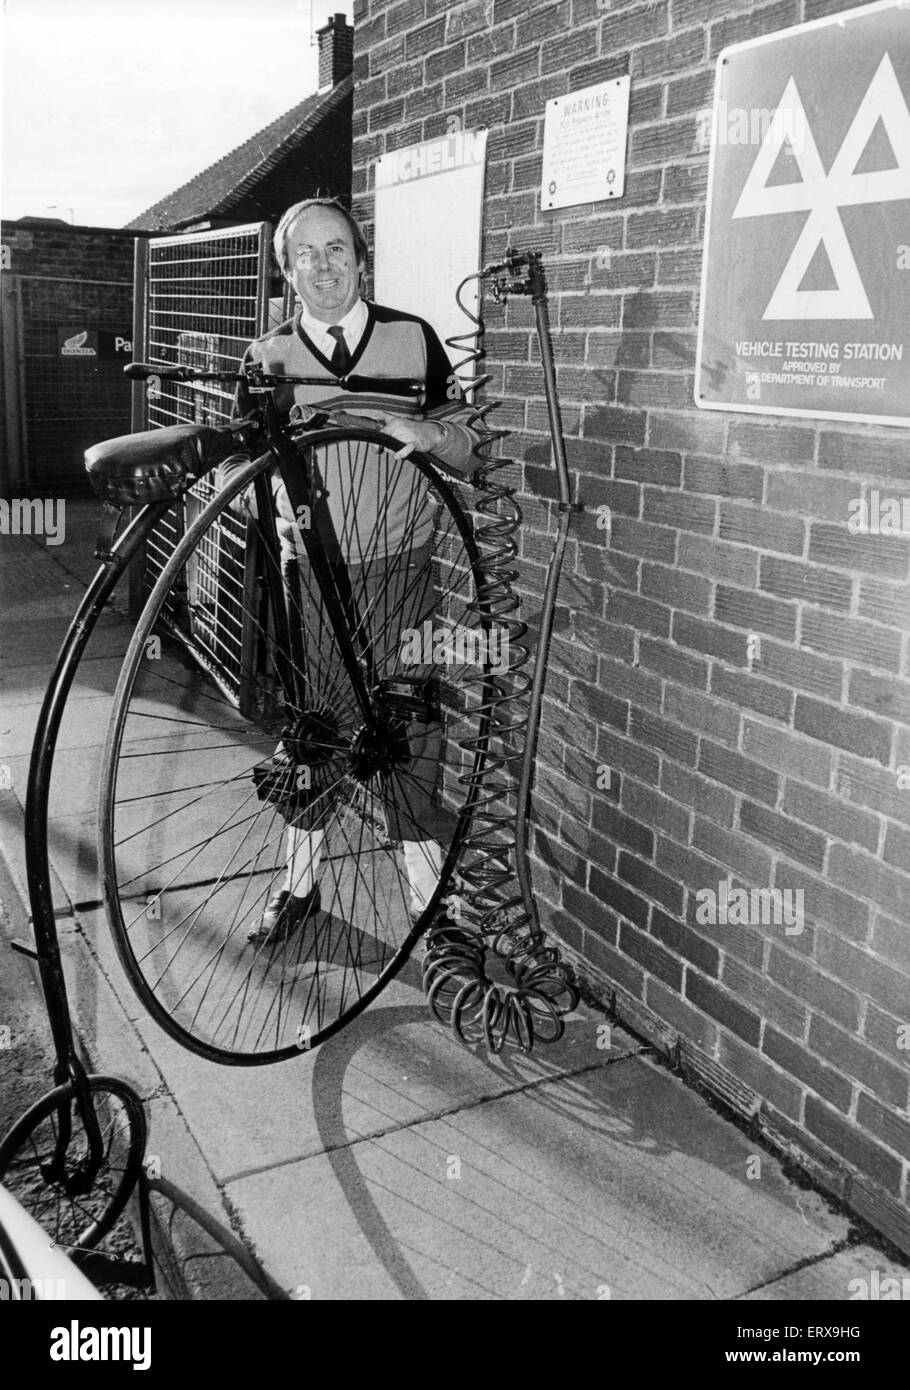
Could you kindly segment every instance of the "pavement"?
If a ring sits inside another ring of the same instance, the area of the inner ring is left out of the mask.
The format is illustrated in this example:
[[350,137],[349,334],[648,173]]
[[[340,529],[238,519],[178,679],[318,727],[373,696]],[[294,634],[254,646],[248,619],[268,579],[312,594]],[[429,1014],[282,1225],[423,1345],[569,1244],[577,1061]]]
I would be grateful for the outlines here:
[[[132,627],[117,600],[105,613],[84,660],[63,722],[52,788],[50,838],[54,899],[70,999],[82,1046],[96,1071],[127,1079],[143,1097],[150,1122],[149,1156],[159,1294],[173,1299],[499,1300],[848,1300],[851,1280],[906,1276],[910,1268],[885,1254],[870,1232],[786,1171],[774,1156],[658,1061],[648,1047],[584,1004],[572,1015],[559,1044],[493,1056],[461,1044],[428,1015],[414,960],[356,1020],[319,1047],[267,1067],[228,1067],[193,1054],[164,1033],[137,998],[116,956],[102,906],[95,846],[95,813],[101,753],[115,679]],[[31,735],[56,651],[91,573],[96,504],[68,498],[65,544],[47,547],[42,537],[0,537],[0,641],[0,763],[12,785],[0,791],[2,933],[28,938],[22,814]],[[33,966],[8,955],[4,944],[3,1018],[12,1018],[10,1053],[0,1069],[0,1124],[50,1087],[48,1049]]]

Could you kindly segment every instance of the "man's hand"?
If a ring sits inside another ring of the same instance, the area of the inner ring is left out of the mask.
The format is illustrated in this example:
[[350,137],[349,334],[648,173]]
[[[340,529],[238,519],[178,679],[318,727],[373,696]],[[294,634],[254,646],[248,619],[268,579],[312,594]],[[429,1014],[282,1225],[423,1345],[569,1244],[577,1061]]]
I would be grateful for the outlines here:
[[441,423],[434,421],[418,421],[410,418],[392,415],[385,418],[380,429],[404,446],[399,452],[399,457],[405,457],[415,449],[425,453],[430,453],[446,439],[446,432]]

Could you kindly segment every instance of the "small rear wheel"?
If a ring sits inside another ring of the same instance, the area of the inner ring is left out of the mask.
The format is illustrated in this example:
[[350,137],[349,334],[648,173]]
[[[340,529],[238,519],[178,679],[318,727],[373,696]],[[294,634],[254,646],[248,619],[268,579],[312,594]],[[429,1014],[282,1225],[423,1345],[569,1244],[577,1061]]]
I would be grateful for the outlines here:
[[51,1242],[78,1260],[79,1252],[91,1250],[107,1235],[123,1212],[140,1176],[146,1141],[146,1121],[142,1104],[128,1085],[114,1078],[90,1075],[82,1087],[70,1082],[54,1089],[29,1109],[0,1143],[0,1182],[49,1235]]

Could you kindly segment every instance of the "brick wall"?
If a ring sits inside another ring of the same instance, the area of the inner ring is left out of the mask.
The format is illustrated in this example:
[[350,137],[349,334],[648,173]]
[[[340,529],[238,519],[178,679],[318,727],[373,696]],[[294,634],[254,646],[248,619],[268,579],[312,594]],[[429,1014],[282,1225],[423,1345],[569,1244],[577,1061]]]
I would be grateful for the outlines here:
[[[131,392],[123,374],[124,360],[60,356],[58,328],[110,331],[132,337],[132,288],[135,234],[114,230],[3,222],[2,243],[9,256],[9,268],[4,271],[5,355],[12,359],[4,373],[3,415],[7,420],[6,457],[0,477],[0,488],[5,494],[86,491],[83,451],[96,441],[129,432]],[[14,405],[6,400],[7,385],[15,379],[19,384]],[[10,410],[16,412],[15,428],[10,429]]]
[[132,281],[135,233],[116,229],[44,224],[23,220],[0,222],[0,237],[11,253],[8,274],[76,279]]
[[[661,0],[657,3],[363,0],[355,8],[354,211],[372,221],[372,163],[383,151],[447,132],[451,118],[489,129],[484,259],[498,258],[507,242],[545,252],[560,389],[576,496],[586,509],[573,521],[543,718],[535,806],[534,874],[545,925],[561,939],[583,978],[625,1018],[667,1046],[863,1214],[910,1248],[908,1083],[910,1072],[910,539],[850,535],[849,501],[875,487],[899,493],[910,457],[906,430],[697,411],[691,401],[708,164],[696,114],[712,101],[715,55],[727,44],[849,7],[830,0],[782,0],[753,6],[728,0]],[[620,203],[539,212],[543,111],[547,99],[628,72],[633,76],[627,184]],[[521,582],[539,596],[550,553],[554,483],[529,304],[514,298],[503,311],[486,304],[488,362],[527,505]],[[699,890],[733,887],[803,891],[805,919],[799,932],[778,924],[706,924]],[[612,509],[609,550],[596,510]]]

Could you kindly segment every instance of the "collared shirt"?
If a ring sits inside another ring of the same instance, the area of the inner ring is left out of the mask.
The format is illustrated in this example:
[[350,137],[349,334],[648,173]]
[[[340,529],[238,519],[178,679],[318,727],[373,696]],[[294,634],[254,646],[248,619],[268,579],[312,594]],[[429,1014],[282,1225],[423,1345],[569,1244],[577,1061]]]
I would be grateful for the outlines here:
[[328,327],[339,326],[343,329],[345,341],[350,355],[354,354],[366,328],[368,319],[367,304],[359,298],[344,317],[327,323],[313,317],[303,303],[300,307],[300,324],[316,348],[326,357],[331,359],[337,340],[327,332]]

